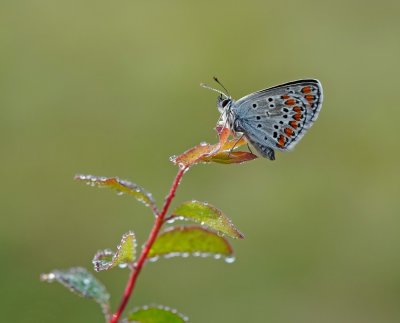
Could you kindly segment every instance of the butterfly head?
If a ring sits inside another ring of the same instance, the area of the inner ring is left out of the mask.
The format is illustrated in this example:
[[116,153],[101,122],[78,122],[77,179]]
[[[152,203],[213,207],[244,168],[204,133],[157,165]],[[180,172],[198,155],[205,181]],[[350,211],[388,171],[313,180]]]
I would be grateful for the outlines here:
[[222,113],[226,110],[229,109],[232,104],[232,98],[228,97],[228,96],[221,94],[220,94],[217,99],[217,107],[219,112]]

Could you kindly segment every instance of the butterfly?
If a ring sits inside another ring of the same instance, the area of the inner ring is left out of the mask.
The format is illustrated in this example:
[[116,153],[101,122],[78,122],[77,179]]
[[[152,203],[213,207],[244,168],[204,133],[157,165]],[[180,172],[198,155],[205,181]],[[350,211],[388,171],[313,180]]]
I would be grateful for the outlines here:
[[226,93],[203,84],[200,85],[219,93],[217,101],[217,107],[221,115],[221,123],[228,126],[231,131],[234,135],[241,134],[257,151],[262,156],[271,160],[275,160],[275,150],[282,151],[291,150],[300,140],[316,120],[321,109],[323,98],[323,93],[321,83],[315,79],[304,79],[290,82],[265,89],[252,93],[236,101],[232,99],[228,92],[219,80],[214,77],[214,80],[222,86]]

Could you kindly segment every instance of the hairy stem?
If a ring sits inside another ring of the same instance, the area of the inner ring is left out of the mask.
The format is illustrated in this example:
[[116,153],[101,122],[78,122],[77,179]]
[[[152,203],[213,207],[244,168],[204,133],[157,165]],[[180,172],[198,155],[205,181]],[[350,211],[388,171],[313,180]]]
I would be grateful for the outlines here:
[[181,179],[188,167],[184,168],[179,170],[173,182],[168,195],[166,198],[164,205],[160,213],[158,213],[151,231],[147,240],[144,246],[137,262],[132,271],[128,281],[122,298],[119,306],[116,312],[112,316],[109,323],[117,323],[129,300],[131,296],[136,283],[137,279],[146,260],[152,246],[163,224],[170,205],[174,197],[179,184]]

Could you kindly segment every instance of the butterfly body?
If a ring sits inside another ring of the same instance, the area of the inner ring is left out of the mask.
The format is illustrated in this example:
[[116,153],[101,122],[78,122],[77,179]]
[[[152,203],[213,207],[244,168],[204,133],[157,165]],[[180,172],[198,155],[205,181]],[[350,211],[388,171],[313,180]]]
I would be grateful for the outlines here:
[[223,93],[218,97],[217,106],[221,114],[223,123],[228,125],[231,131],[235,134],[243,134],[249,143],[263,156],[271,160],[275,160],[275,155],[274,150],[286,151],[292,149],[312,125],[317,118],[321,108],[323,96],[321,83],[317,80],[309,79],[290,82],[262,90],[248,95],[236,101]]

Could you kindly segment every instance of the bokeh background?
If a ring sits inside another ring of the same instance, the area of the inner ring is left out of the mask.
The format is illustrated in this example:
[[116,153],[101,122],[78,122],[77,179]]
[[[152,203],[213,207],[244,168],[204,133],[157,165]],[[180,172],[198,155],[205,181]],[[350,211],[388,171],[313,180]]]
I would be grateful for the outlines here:
[[[321,80],[325,91],[325,101],[318,121],[292,153],[278,154],[275,163],[261,159],[238,166],[209,165],[196,167],[186,174],[174,204],[193,198],[211,203],[225,211],[246,236],[244,241],[232,241],[237,259],[235,263],[196,258],[164,260],[146,265],[129,308],[146,304],[161,304],[176,308],[191,318],[191,322],[325,322],[400,322],[400,305],[399,120],[400,5],[398,1],[203,1],[61,0],[13,1],[1,0],[0,5],[0,138],[1,148],[0,305],[2,322],[103,322],[102,315],[94,302],[76,297],[57,284],[49,285],[38,281],[41,272],[78,265],[90,268],[92,256],[98,249],[116,246],[122,234],[133,228],[142,244],[152,224],[152,217],[144,206],[127,197],[120,197],[107,190],[91,189],[72,180],[75,173],[117,176],[135,181],[153,193],[161,204],[177,171],[168,158],[202,141],[216,142],[214,127],[219,115],[215,107],[216,94],[198,87],[200,82],[210,82],[216,74],[236,98],[257,90],[295,79],[313,77]],[[128,274],[124,269],[97,274],[111,292],[113,309],[118,305]]]

